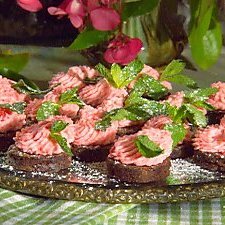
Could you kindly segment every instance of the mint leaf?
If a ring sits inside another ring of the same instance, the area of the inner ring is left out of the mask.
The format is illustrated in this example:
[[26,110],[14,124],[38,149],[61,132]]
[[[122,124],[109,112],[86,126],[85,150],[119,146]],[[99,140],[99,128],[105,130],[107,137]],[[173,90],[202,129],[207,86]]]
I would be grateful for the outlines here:
[[148,138],[149,137],[145,135],[141,135],[137,137],[135,141],[135,145],[137,146],[139,152],[145,157],[150,158],[155,157],[163,153],[163,151],[159,146],[159,145],[155,143]]
[[197,88],[197,83],[191,78],[187,76],[182,74],[184,69],[185,69],[185,64],[183,61],[179,60],[174,60],[165,68],[160,77],[160,81],[166,81],[173,82],[179,84],[184,85],[191,88]]
[[196,101],[192,104],[195,106],[199,108],[203,108],[210,111],[215,110],[215,107],[214,107],[210,104],[206,102],[202,101]]
[[0,73],[2,76],[17,82],[21,80],[23,80],[24,83],[28,86],[35,90],[40,91],[39,87],[33,82],[28,79],[24,76],[6,68],[0,68]]
[[172,82],[178,84],[186,86],[190,88],[197,88],[198,86],[196,82],[197,81],[195,81],[189,77],[185,75],[179,74],[174,75],[176,76],[166,76],[166,81]]
[[6,108],[10,109],[10,110],[15,112],[19,114],[23,114],[26,106],[26,103],[24,102],[16,102],[18,103],[8,104],[9,103],[5,104],[0,104],[1,109],[2,108]]
[[142,62],[138,60],[135,60],[133,61],[122,69],[121,68],[118,64],[114,64],[112,65],[110,70],[107,69],[104,65],[100,64],[99,64],[95,67],[107,80],[110,84],[116,88],[122,88],[129,84],[138,74],[142,69],[144,65],[143,64]]
[[187,118],[188,116],[188,118],[193,124],[201,127],[205,127],[207,125],[207,121],[206,117],[203,113],[203,112],[199,110],[199,109],[194,106],[190,104],[184,104],[185,107],[188,113]]
[[54,139],[60,146],[63,150],[64,152],[70,156],[73,156],[71,148],[68,146],[66,138],[57,133],[50,133],[50,137]]
[[99,130],[104,130],[108,127],[109,127],[112,121],[121,120],[125,120],[125,119],[129,120],[134,121],[146,120],[154,116],[164,114],[166,115],[168,113],[167,110],[167,106],[156,101],[152,101],[146,100],[145,102],[141,103],[134,104],[123,108],[113,110],[107,113],[101,120],[97,122],[95,128]]
[[85,30],[79,34],[73,42],[69,47],[70,49],[77,50],[82,50],[90,47],[95,46],[100,43],[101,43],[107,39],[110,33],[108,32],[96,30],[91,30],[87,29]]
[[78,89],[77,88],[73,88],[73,89],[67,91],[61,94],[60,99],[59,97],[59,102],[57,103],[62,104],[76,104],[80,106],[84,106],[85,105],[83,101],[78,97],[77,92]]
[[168,89],[163,86],[159,81],[148,75],[144,74],[136,81],[136,82],[132,91],[131,94],[134,92],[139,93],[140,96],[148,97],[155,100],[159,100],[160,99],[168,94]]
[[183,141],[185,137],[187,132],[183,125],[184,124],[166,124],[164,128],[164,129],[169,131],[171,132],[171,136],[173,140],[173,147],[178,146],[176,145]]
[[201,88],[203,89],[199,89],[188,91],[184,91],[184,95],[185,99],[186,99],[190,102],[204,101],[208,99],[209,97],[210,96],[216,93],[217,93],[218,89],[216,88]]
[[21,53],[13,54],[10,52],[6,52],[8,53],[1,53],[0,56],[0,68],[2,69],[6,68],[15,72],[19,72],[20,71],[25,67],[28,62],[29,58],[29,54],[27,53]]
[[157,6],[159,1],[157,0],[150,0],[152,1],[146,0],[140,0],[138,1],[128,2],[124,3],[123,11],[122,12],[122,20],[125,21],[131,17],[134,17],[149,13],[150,12]]
[[25,80],[20,79],[22,80],[20,80],[15,84],[12,85],[12,87],[16,90],[21,93],[32,95],[40,95],[45,94],[51,91],[54,88],[52,88],[45,90],[42,91],[42,90],[34,88],[28,85],[23,81]]
[[171,64],[170,62],[163,71],[160,77],[160,80],[167,80],[168,75],[169,77],[179,74],[183,71],[185,67],[185,63],[180,60],[173,60],[172,62],[171,60]]
[[59,115],[59,108],[60,108],[59,104],[54,103],[50,101],[47,101],[43,103],[39,108],[37,112],[37,116],[36,117],[38,121],[44,120],[51,116]]
[[55,121],[51,127],[50,131],[53,133],[58,133],[63,130],[68,126],[68,123],[65,122],[61,120],[57,120],[59,121]]

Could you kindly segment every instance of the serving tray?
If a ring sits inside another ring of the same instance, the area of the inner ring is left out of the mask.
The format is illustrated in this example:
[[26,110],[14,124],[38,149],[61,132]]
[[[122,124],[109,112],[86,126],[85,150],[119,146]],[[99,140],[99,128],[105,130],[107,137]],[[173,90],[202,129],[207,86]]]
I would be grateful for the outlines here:
[[0,187],[19,192],[38,196],[61,199],[85,201],[89,202],[110,203],[162,203],[171,202],[192,201],[202,199],[206,199],[225,196],[225,175],[216,172],[212,172],[201,168],[193,163],[190,159],[177,159],[172,161],[171,173],[167,180],[159,183],[137,184],[131,184],[108,178],[107,175],[105,162],[97,163],[86,163],[74,161],[72,166],[68,170],[55,174],[17,171],[12,167],[7,164],[6,155],[0,155]]

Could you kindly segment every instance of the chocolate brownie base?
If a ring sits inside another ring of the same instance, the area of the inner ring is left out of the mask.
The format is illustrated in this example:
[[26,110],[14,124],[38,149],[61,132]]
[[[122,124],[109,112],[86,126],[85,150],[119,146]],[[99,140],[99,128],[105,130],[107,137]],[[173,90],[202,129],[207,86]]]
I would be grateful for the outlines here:
[[108,144],[110,145],[100,146],[74,146],[73,144],[72,149],[72,151],[74,156],[76,160],[87,162],[98,162],[105,161],[109,153],[109,151],[112,146],[112,144]]
[[213,153],[203,152],[195,149],[193,157],[193,161],[198,165],[205,169],[211,170],[212,171],[216,171],[225,172],[225,155],[222,155],[218,153]]
[[216,110],[212,111],[208,111],[206,115],[206,116],[208,120],[208,125],[217,124],[219,124],[221,119],[222,119],[225,114],[225,110]]
[[108,158],[106,162],[107,162],[107,164],[108,176],[119,180],[124,182],[135,183],[146,183],[164,180],[170,173],[170,167],[171,165],[170,158],[165,159],[162,163],[154,166],[148,167],[149,166],[144,166],[126,165]]
[[9,146],[13,144],[14,142],[13,137],[15,136],[16,132],[17,131],[12,131],[10,132],[4,133],[0,133],[0,152],[6,152],[8,150]]
[[14,145],[12,145],[9,150],[7,156],[8,163],[16,169],[19,170],[27,171],[44,172],[57,172],[61,170],[66,169],[71,166],[72,158],[70,157],[65,153],[50,156],[34,155],[28,154],[21,151]]
[[192,144],[192,142],[188,141],[184,141],[183,143],[176,146],[173,150],[170,156],[172,160],[173,159],[182,158],[186,158],[190,157],[194,154],[194,150]]

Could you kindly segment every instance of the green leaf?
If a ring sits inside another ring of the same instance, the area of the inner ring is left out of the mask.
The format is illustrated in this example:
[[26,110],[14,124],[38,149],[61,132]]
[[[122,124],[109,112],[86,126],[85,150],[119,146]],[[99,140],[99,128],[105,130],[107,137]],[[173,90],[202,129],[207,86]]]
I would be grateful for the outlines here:
[[173,140],[173,147],[178,146],[176,145],[183,141],[185,137],[187,132],[183,125],[184,124],[166,124],[164,128],[164,129],[169,131],[171,132],[171,136]]
[[109,127],[112,121],[119,120],[123,120],[125,119],[133,121],[139,121],[146,120],[152,117],[153,116],[164,114],[165,116],[168,112],[167,111],[167,106],[156,101],[152,101],[146,100],[147,101],[137,103],[137,104],[130,105],[124,108],[116,109],[109,112],[99,121],[96,124],[95,128],[100,130],[104,130],[108,127]]
[[49,89],[45,90],[38,90],[33,88],[25,83],[24,80],[20,79],[22,80],[20,80],[15,84],[12,85],[12,87],[16,90],[21,93],[32,95],[42,95],[47,93],[51,91],[55,86]]
[[169,77],[182,73],[185,68],[185,63],[183,61],[179,60],[174,60],[170,62],[163,71],[160,77],[160,80],[167,80],[168,75]]
[[134,92],[139,93],[140,96],[142,96],[150,98],[155,100],[159,100],[160,99],[168,94],[168,89],[162,85],[159,81],[148,75],[144,74],[136,81],[136,82],[134,86],[133,91],[130,93]]
[[195,81],[189,77],[185,75],[178,74],[174,76],[166,76],[166,81],[172,82],[178,84],[180,84],[186,86],[190,88],[197,88],[198,86],[196,82],[197,81]]
[[188,91],[184,91],[184,95],[186,100],[188,100],[189,103],[191,103],[199,101],[204,101],[208,99],[209,97],[210,96],[218,92],[218,89],[216,88],[202,88],[200,89],[199,87],[199,89]]
[[211,110],[209,111],[215,110],[215,107],[214,107],[210,104],[206,102],[202,101],[197,101],[193,102],[193,105],[199,108],[203,108],[207,110]]
[[20,53],[16,54],[8,53],[1,53],[0,56],[0,69],[2,69],[6,68],[15,72],[19,72],[20,71],[25,67],[28,62],[29,58],[29,54],[27,53]]
[[62,104],[76,104],[80,106],[84,106],[85,105],[83,101],[78,97],[77,92],[78,89],[77,88],[73,88],[73,89],[67,91],[61,94],[60,99],[59,97],[59,102],[57,103]]
[[52,125],[50,131],[53,133],[58,133],[65,129],[68,125],[69,124],[61,120],[57,120],[59,121],[55,121]]
[[22,75],[15,72],[6,68],[0,68],[0,73],[2,76],[17,82],[21,80],[23,80],[24,83],[31,88],[35,90],[36,90],[40,91],[39,87],[33,82],[28,79]]
[[149,139],[148,136],[144,135],[140,135],[136,138],[135,143],[136,147],[137,146],[139,152],[145,157],[150,158],[155,157],[163,153],[163,151],[159,146],[159,145]]
[[16,102],[18,103],[8,104],[9,103],[5,104],[0,104],[1,109],[2,108],[6,108],[10,109],[10,110],[15,112],[19,114],[23,114],[26,106],[26,103],[24,102]]
[[104,65],[100,64],[97,65],[96,68],[108,81],[110,84],[116,88],[122,88],[129,84],[131,81],[135,79],[135,78],[142,69],[144,66],[144,65],[141,61],[137,60],[134,60],[122,69],[121,68],[118,64],[112,64],[111,69],[112,70],[108,70]]
[[216,1],[210,0],[201,0],[197,1],[191,0],[191,24],[190,28],[189,41],[191,49],[192,56],[194,60],[198,65],[202,69],[206,69],[213,65],[217,61],[222,49],[222,31],[221,24],[218,18],[216,9],[217,11]]
[[193,124],[198,126],[201,127],[205,127],[207,125],[207,121],[206,117],[203,113],[203,112],[199,110],[199,109],[194,106],[190,104],[184,104],[184,107],[185,105],[187,111],[189,114],[188,113],[188,118]]
[[130,2],[124,3],[122,15],[122,20],[125,21],[129,18],[149,13],[157,6],[159,1],[157,0],[150,0],[152,1],[146,0],[138,0],[140,1]]
[[59,104],[54,103],[50,101],[47,101],[43,103],[39,108],[37,112],[37,116],[36,117],[38,121],[44,120],[51,116],[59,115],[59,108],[60,108]]
[[87,29],[85,30],[79,34],[72,44],[69,47],[70,49],[75,50],[82,50],[96,45],[103,42],[108,39],[109,33],[110,32],[106,32],[97,30],[91,30]]
[[52,138],[58,143],[65,153],[69,155],[69,156],[73,156],[71,148],[68,146],[66,138],[60,135],[61,134],[54,133],[50,133],[50,137]]

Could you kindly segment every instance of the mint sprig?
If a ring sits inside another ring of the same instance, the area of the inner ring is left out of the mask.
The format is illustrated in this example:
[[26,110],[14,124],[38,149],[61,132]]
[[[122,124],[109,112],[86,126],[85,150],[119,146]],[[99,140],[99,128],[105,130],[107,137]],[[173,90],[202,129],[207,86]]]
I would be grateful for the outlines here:
[[173,124],[166,124],[164,128],[166,130],[170,131],[173,142],[173,147],[178,146],[176,145],[183,141],[185,137],[187,132],[186,129],[185,129],[183,124],[177,124],[171,123]]
[[134,60],[129,64],[123,68],[122,68],[117,64],[113,63],[110,70],[105,67],[104,65],[100,64],[99,64],[95,67],[99,72],[110,84],[116,88],[122,88],[128,85],[131,81],[135,79],[135,78],[138,74],[143,69],[144,65],[141,61],[137,60]]
[[162,98],[168,94],[168,89],[161,84],[160,81],[156,80],[152,77],[146,74],[143,74],[136,82],[131,92],[131,96],[134,92],[138,94],[140,95],[138,96],[142,96],[153,99],[154,100],[158,100]]
[[69,124],[61,120],[59,120],[54,122],[50,129],[50,137],[54,139],[60,146],[63,150],[64,152],[70,156],[74,155],[72,153],[72,152],[71,148],[68,146],[66,138],[61,135],[60,132],[65,129],[68,125]]
[[162,104],[156,101],[153,101],[147,100],[142,102],[130,105],[126,107],[118,109],[115,109],[107,113],[106,114],[101,120],[96,123],[95,128],[98,130],[104,130],[111,125],[112,121],[128,120],[135,121],[144,121],[154,116],[163,114],[166,115],[168,114],[167,108],[167,104]]
[[184,69],[185,69],[185,63],[180,60],[174,60],[165,68],[160,77],[160,81],[167,81],[172,82],[186,86],[192,88],[197,88],[198,86],[196,82],[191,78],[186,75],[184,75],[182,74]]
[[76,104],[81,107],[85,105],[83,101],[78,97],[77,92],[77,88],[73,88],[73,89],[67,91],[61,94],[59,98],[59,101],[56,103],[49,101],[43,102],[42,104],[37,111],[36,119],[39,121],[44,120],[51,116],[60,115],[59,110],[62,104]]
[[55,86],[51,88],[45,90],[41,90],[38,88],[39,89],[35,88],[34,88],[25,83],[24,80],[20,79],[17,83],[13,84],[12,87],[19,92],[24,94],[35,95],[42,95],[47,93],[51,91]]
[[6,108],[10,109],[10,110],[15,112],[19,114],[23,114],[26,106],[26,103],[24,102],[18,102],[16,103],[10,104],[8,103],[4,104],[0,104],[0,108]]
[[138,149],[139,152],[145,157],[150,158],[155,157],[163,153],[163,149],[160,148],[159,145],[149,139],[148,136],[144,135],[139,135],[135,140],[135,144]]
[[47,101],[43,103],[42,104],[39,108],[37,112],[36,119],[39,121],[44,120],[51,116],[59,115],[59,111],[60,105],[56,103],[49,101]]
[[85,105],[83,101],[78,97],[77,92],[78,89],[76,88],[74,88],[70,90],[65,91],[67,92],[62,93],[59,99],[58,105],[59,104],[77,104],[79,106],[83,106]]

